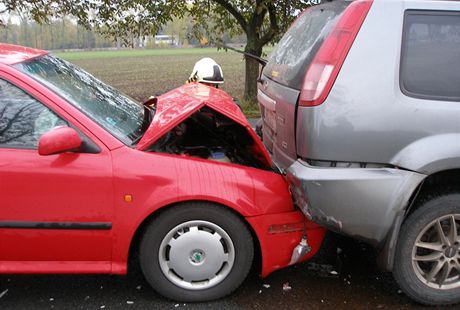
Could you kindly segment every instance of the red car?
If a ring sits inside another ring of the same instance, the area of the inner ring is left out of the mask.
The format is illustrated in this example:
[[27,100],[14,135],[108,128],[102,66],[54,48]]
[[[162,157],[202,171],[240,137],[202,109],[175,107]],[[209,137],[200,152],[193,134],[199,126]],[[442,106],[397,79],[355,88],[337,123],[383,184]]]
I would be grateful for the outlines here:
[[[274,169],[269,155],[239,109],[225,92],[200,84],[188,84],[141,105],[80,69],[43,51],[0,43],[0,273],[81,273],[126,274],[128,261],[137,259],[147,279],[154,289],[168,298],[185,301],[202,301],[222,297],[237,288],[245,278],[254,261],[260,259],[262,276],[293,263],[308,259],[318,250],[324,235],[324,229],[308,221],[293,205],[285,178]],[[306,255],[293,255],[294,249],[305,236],[311,249]]]

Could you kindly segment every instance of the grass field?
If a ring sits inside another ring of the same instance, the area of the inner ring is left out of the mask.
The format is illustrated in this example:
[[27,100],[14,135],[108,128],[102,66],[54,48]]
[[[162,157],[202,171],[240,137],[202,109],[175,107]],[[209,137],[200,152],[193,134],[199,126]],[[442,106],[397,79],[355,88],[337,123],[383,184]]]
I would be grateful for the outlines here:
[[[113,51],[95,51],[54,53],[59,57],[67,60],[83,68],[97,77],[141,102],[152,95],[158,95],[181,85],[188,79],[195,62],[203,57],[210,57],[217,61],[223,69],[225,82],[222,89],[229,93],[232,97],[241,98],[244,90],[244,61],[242,55],[231,51],[227,52],[213,48],[186,48],[180,49],[131,50]],[[245,112],[249,115],[257,114],[256,107],[246,107]]]

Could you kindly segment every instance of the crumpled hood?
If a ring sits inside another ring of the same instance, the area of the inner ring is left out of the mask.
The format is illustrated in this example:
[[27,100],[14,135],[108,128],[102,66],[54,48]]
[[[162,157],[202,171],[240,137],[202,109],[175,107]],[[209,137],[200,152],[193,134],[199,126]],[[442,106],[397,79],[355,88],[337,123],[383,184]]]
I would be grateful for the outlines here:
[[[156,105],[156,111],[153,119],[147,130],[142,138],[139,142],[136,148],[140,150],[144,150],[155,142],[165,134],[205,105],[228,117],[238,123],[249,129],[251,128],[246,118],[239,108],[228,94],[221,90],[198,83],[190,83],[170,91],[158,97],[158,101]],[[257,138],[256,141],[261,141]]]

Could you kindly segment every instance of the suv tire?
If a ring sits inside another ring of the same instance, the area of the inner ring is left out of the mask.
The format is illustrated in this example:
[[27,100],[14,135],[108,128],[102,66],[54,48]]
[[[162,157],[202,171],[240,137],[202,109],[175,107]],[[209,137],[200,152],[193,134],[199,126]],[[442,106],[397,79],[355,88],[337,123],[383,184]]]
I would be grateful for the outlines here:
[[418,209],[408,217],[402,227],[396,250],[395,264],[393,272],[396,280],[402,289],[408,296],[421,303],[429,305],[446,305],[460,302],[460,194],[445,194],[425,200]]

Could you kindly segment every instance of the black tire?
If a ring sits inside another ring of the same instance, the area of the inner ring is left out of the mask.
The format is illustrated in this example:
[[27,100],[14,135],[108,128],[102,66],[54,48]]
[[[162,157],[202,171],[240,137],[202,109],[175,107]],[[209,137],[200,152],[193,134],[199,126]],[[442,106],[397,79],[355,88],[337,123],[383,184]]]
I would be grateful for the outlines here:
[[[404,292],[411,298],[420,303],[428,305],[448,305],[460,302],[460,271],[457,266],[450,267],[460,260],[460,249],[457,241],[454,243],[449,240],[457,240],[460,232],[460,194],[445,194],[430,198],[422,203],[420,207],[411,214],[404,223],[400,233],[396,249],[393,273],[396,280]],[[442,243],[438,227],[448,236]],[[435,255],[439,258],[422,261],[429,255]],[[426,249],[426,243],[436,245],[435,249]],[[457,238],[451,238],[449,231],[455,233]],[[457,227],[455,231],[451,230],[452,222]],[[437,264],[443,267],[435,273]],[[430,272],[434,273],[434,277],[430,277]],[[446,243],[453,245],[442,245]],[[440,226],[437,225],[439,219]],[[443,277],[443,273],[448,275]]]
[[[178,301],[189,302],[209,301],[223,297],[234,291],[245,279],[251,267],[254,254],[254,249],[252,237],[244,222],[230,210],[220,206],[204,202],[189,202],[169,209],[160,214],[148,227],[141,241],[140,248],[140,262],[141,268],[147,280],[156,291],[167,298]],[[214,277],[208,275],[209,281],[182,281],[180,276],[188,273],[189,277],[199,277],[196,275],[190,276],[189,272],[193,273],[203,269],[198,269],[218,266],[223,264]],[[222,255],[233,258],[233,262],[229,257],[228,262],[221,262]],[[211,236],[216,235],[220,243],[216,244]],[[177,241],[182,242],[180,246],[173,245]],[[179,272],[173,269],[175,263],[178,267]],[[214,249],[206,254],[206,248]],[[214,248],[218,250],[215,255]],[[188,246],[193,244],[193,249]],[[200,284],[199,288],[193,287]],[[185,226],[177,230],[181,225]],[[215,283],[211,286],[211,280]]]

